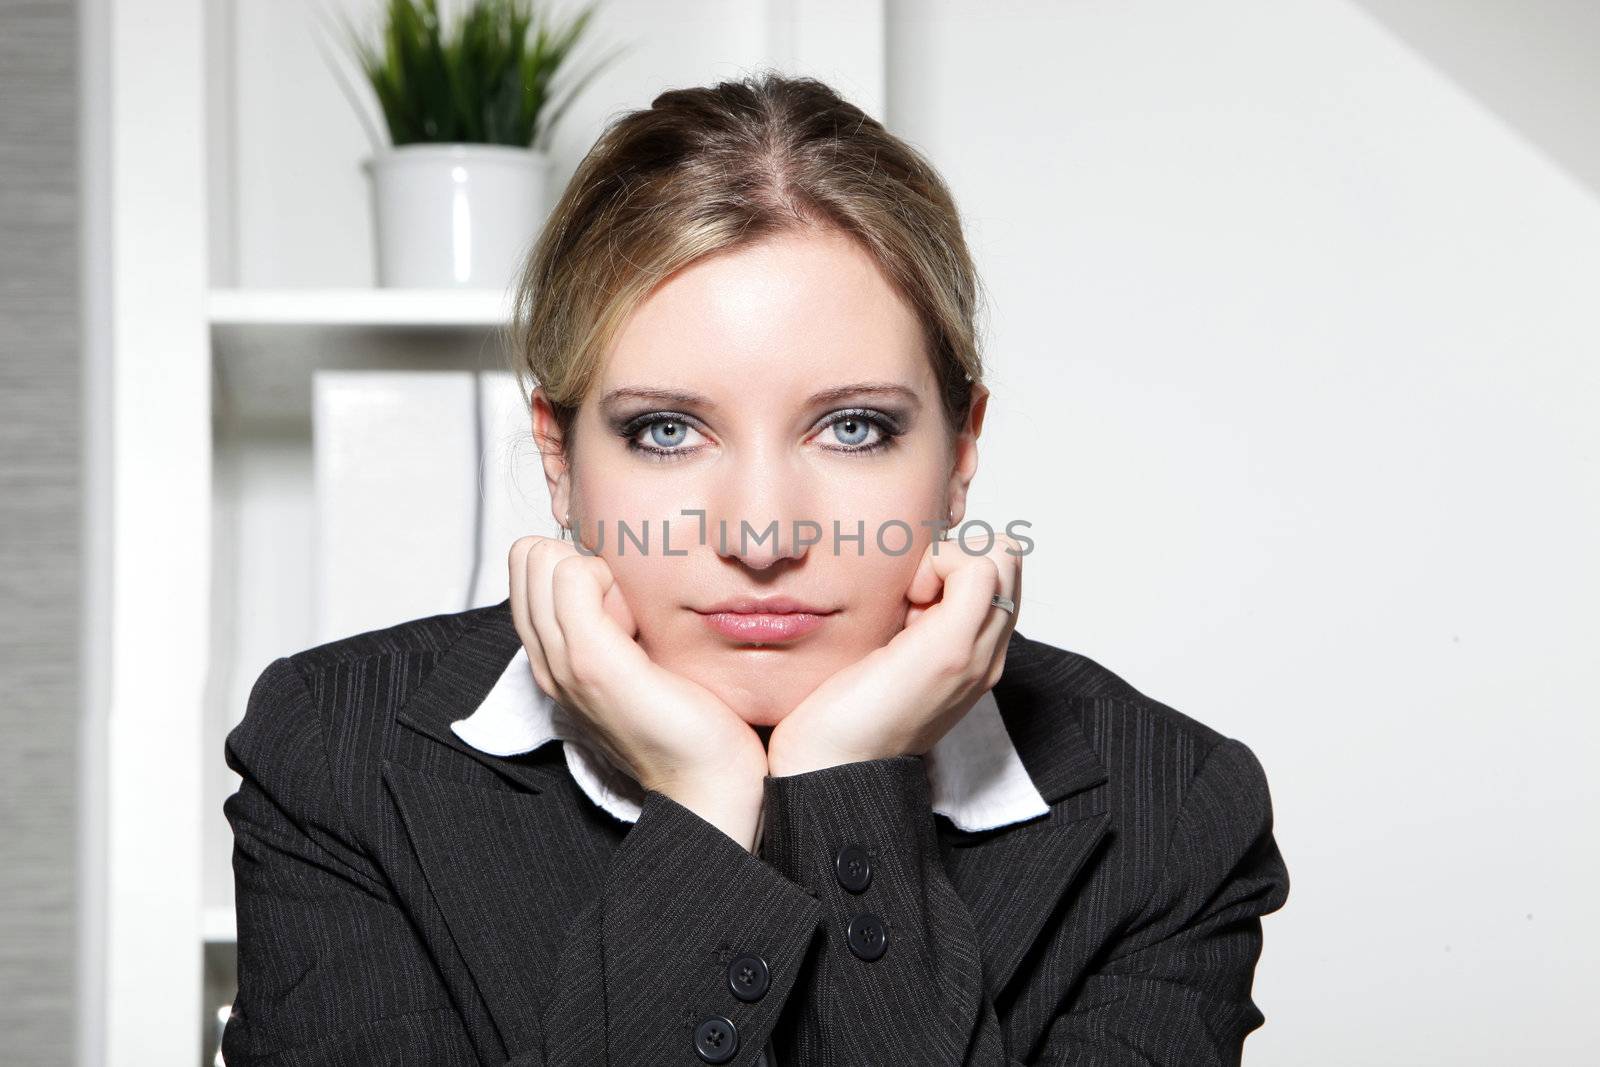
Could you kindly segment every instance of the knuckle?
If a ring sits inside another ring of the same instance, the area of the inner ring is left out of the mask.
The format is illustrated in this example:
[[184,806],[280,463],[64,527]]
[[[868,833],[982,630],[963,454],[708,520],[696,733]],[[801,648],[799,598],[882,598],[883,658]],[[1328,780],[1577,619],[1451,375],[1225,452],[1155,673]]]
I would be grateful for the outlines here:
[[1001,591],[1001,572],[999,566],[991,555],[985,554],[974,558],[971,565],[976,571],[981,572],[981,578],[976,579],[976,584],[993,592]]
[[553,587],[557,589],[570,588],[583,573],[587,567],[587,560],[583,557],[575,555],[566,555],[556,560],[551,568],[551,578]]
[[991,688],[997,684],[1003,676],[1004,670],[1004,659],[991,666],[985,676],[985,688]]
[[932,657],[933,661],[930,666],[937,676],[946,679],[957,679],[968,673],[971,665],[971,656],[959,649],[941,649],[939,653]]
[[535,668],[533,672],[536,682],[543,693],[551,699],[560,700],[559,689],[554,679],[547,671]]
[[561,693],[566,693],[574,688],[576,681],[571,667],[570,658],[552,656],[549,661],[549,667],[551,678]]
[[513,560],[519,556],[530,557],[546,548],[551,539],[542,535],[534,534],[529,534],[518,537],[513,543],[508,554]]
[[567,669],[575,687],[586,690],[593,687],[599,679],[599,665],[593,662],[593,657],[588,654],[569,650]]
[[543,535],[529,535],[533,542],[533,551],[547,553],[564,547],[562,541]]

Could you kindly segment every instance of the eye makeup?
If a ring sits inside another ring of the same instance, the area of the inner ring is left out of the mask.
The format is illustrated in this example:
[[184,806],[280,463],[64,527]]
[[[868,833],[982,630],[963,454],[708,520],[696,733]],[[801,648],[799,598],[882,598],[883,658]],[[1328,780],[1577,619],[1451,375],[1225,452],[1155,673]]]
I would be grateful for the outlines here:
[[628,450],[654,460],[670,460],[699,451],[697,447],[677,446],[669,448],[648,444],[642,444],[638,439],[642,432],[658,426],[676,426],[686,431],[692,429],[698,432],[691,417],[679,412],[667,411],[652,411],[619,420],[614,430],[624,441]]
[[[871,434],[875,431],[877,437],[866,444],[825,443],[820,446],[827,450],[843,454],[864,454],[881,452],[894,446],[905,431],[900,419],[895,414],[877,409],[856,407],[832,412],[817,424],[814,433],[827,434],[836,426],[863,427]],[[700,446],[681,446],[665,447],[640,441],[641,434],[658,426],[673,426],[699,433],[698,420],[682,411],[658,410],[615,419],[612,428],[630,451],[654,460],[671,460],[700,452]]]
[[832,451],[855,453],[877,452],[892,447],[904,432],[898,419],[891,414],[880,410],[867,408],[851,408],[831,413],[819,427],[820,432],[827,433],[834,427],[852,423],[877,432],[878,436],[872,443],[864,445],[845,445],[826,444],[822,446]]

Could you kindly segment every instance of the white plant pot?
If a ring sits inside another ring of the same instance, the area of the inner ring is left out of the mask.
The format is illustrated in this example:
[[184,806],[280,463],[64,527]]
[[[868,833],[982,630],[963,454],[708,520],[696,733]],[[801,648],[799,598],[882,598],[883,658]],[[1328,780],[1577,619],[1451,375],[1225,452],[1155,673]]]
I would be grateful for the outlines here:
[[361,162],[371,181],[377,280],[382,287],[479,288],[506,290],[547,215],[548,154],[527,148],[493,144],[432,143],[395,146]]

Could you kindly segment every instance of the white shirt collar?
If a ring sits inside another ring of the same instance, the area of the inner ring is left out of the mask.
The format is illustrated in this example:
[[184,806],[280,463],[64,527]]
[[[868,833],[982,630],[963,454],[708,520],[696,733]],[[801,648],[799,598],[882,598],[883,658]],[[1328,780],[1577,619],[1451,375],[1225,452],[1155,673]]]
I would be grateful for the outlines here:
[[[527,753],[554,739],[562,739],[566,764],[576,782],[593,802],[624,822],[637,821],[644,793],[640,784],[585,741],[568,712],[537,686],[525,648],[519,648],[488,695],[468,717],[451,722],[451,730],[472,747],[500,757]],[[991,689],[925,756],[933,812],[944,814],[961,830],[985,830],[1042,816],[1050,809],[1028,774],[1005,727]]]

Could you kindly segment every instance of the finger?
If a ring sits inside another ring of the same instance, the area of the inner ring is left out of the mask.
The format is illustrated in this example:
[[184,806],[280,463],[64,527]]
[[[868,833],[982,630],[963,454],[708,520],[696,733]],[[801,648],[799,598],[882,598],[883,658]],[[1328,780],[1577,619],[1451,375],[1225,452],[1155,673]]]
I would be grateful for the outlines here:
[[997,677],[1002,669],[1010,636],[1015,627],[1021,604],[1021,557],[1017,543],[1012,538],[997,534],[995,544],[988,555],[996,564],[998,580],[997,594],[1013,600],[1016,612],[1009,612],[991,605],[979,640],[980,646],[990,648],[987,676]]
[[531,535],[518,538],[511,546],[508,553],[510,607],[514,625],[520,638],[526,643],[533,639],[534,634],[528,612],[526,575],[528,563],[527,558],[535,538]]
[[620,584],[612,581],[606,591],[602,600],[603,608],[617,623],[630,640],[637,638],[640,631],[637,620],[632,613],[631,608],[622,592]]
[[563,643],[569,649],[580,650],[584,658],[585,676],[600,682],[627,673],[622,669],[646,655],[605,608],[605,600],[615,585],[615,578],[608,565],[597,556],[584,556],[575,553],[558,561],[552,572],[552,606],[556,625],[561,629]]
[[517,539],[509,552],[510,592],[513,622],[526,652],[535,680],[546,695],[554,698],[557,691],[544,650],[531,616],[530,597],[530,556],[539,538],[535,534]]
[[[1018,545],[1010,538],[999,534],[978,532],[965,534],[950,544],[951,554],[942,554],[932,565],[936,571],[950,575],[941,602],[961,603],[961,609],[947,612],[953,629],[940,639],[956,641],[965,638],[973,652],[974,670],[986,677],[995,672],[997,663],[1003,663],[1004,652],[1014,620],[1012,614],[996,607],[991,600],[996,594],[1017,600],[1020,594],[1020,556],[1015,554]],[[975,572],[970,581],[955,579],[968,570]],[[971,628],[961,632],[958,625],[967,625]],[[979,574],[987,576],[987,582],[977,578]]]
[[918,627],[931,627],[930,640],[944,643],[947,648],[967,649],[969,662],[974,674],[989,662],[991,649],[986,645],[982,647],[982,659],[978,659],[980,633],[985,623],[987,613],[995,610],[990,600],[999,583],[996,564],[987,554],[971,555],[958,552],[958,556],[943,553],[933,567],[943,580],[942,592],[938,605],[930,609],[918,621]]
[[553,602],[553,570],[561,559],[577,553],[571,546],[551,538],[541,537],[533,547],[529,557],[528,588],[530,615],[550,673],[558,688],[556,699],[562,699],[560,688],[564,688],[570,679],[568,667],[568,647],[560,627]]
[[914,605],[925,607],[937,601],[942,590],[943,577],[936,568],[936,555],[941,560],[960,552],[954,542],[933,539],[925,549],[906,591],[906,598]]
[[[552,596],[556,618],[571,654],[567,669],[585,685],[588,697],[599,696],[601,708],[613,700],[612,689],[640,678],[639,668],[648,664],[648,656],[604,605],[609,593],[620,594],[609,566],[600,557],[574,554],[557,562],[552,573]],[[638,769],[621,743],[609,733],[614,725],[602,717],[585,714],[583,719],[591,726],[590,737],[612,761],[638,777]]]
[[989,546],[988,552],[984,552],[974,543],[971,533],[964,533],[959,537],[946,541],[934,541],[928,546],[908,587],[906,598],[912,603],[907,613],[908,623],[916,619],[947,594],[944,589],[946,578],[966,561],[985,554],[992,555],[998,551],[1000,536],[996,535],[996,544]]

